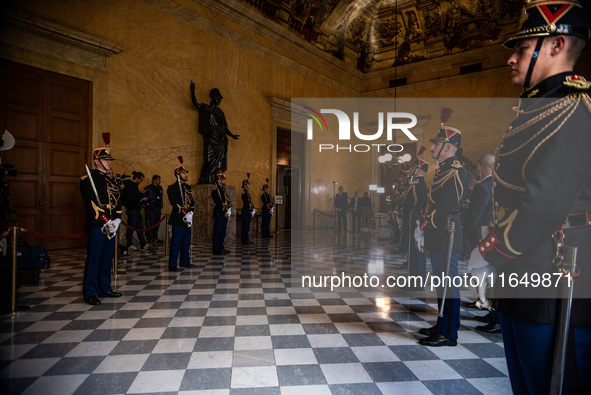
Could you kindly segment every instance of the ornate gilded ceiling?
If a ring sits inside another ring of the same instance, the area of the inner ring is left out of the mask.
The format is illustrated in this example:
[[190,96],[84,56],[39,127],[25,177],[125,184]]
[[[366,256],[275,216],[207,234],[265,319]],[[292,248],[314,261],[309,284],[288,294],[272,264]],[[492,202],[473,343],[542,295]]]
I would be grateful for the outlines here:
[[295,33],[308,42],[365,72],[381,70],[400,65],[438,57],[490,45],[499,45],[516,30],[523,2],[518,0],[299,0],[239,0],[257,10],[266,17]]

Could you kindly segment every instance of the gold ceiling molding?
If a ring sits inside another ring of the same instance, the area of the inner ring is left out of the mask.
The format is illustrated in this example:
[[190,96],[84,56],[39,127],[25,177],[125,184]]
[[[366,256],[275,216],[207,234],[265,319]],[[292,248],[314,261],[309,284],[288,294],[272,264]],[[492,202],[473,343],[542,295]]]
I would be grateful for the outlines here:
[[11,11],[6,13],[2,17],[2,24],[4,30],[20,31],[52,41],[63,44],[96,54],[106,58],[122,51],[122,48],[116,44],[51,22],[35,16],[20,12]]
[[221,25],[178,4],[173,0],[142,0],[147,4],[161,11],[166,12],[199,28],[213,33],[264,57],[297,71],[306,77],[314,79],[328,86],[352,96],[357,95],[364,76],[354,67],[340,62],[336,62],[333,56],[302,40],[295,34],[270,21],[255,10],[237,1],[227,0],[192,0],[197,4],[228,19],[232,22],[248,29],[260,36],[282,46],[288,54],[296,55],[311,62],[315,68],[308,67],[290,56],[285,56],[259,43],[253,41]]

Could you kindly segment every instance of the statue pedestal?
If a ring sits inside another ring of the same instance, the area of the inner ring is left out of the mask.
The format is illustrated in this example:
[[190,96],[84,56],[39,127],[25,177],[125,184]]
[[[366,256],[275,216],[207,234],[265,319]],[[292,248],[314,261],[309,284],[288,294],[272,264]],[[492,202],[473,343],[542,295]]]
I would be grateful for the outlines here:
[[[214,202],[211,196],[214,185],[204,184],[192,185],[192,191],[196,204],[196,208],[194,213],[192,234],[194,238],[198,240],[205,240],[213,242],[213,214]],[[235,186],[226,185],[226,189],[232,210],[232,215],[228,220],[225,242],[231,244],[236,240],[236,216],[238,211],[236,201],[237,195]]]

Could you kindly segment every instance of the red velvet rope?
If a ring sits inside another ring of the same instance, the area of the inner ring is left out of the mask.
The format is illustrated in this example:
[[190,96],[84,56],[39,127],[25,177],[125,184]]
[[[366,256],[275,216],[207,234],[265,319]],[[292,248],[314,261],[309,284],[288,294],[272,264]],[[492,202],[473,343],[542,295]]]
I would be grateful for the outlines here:
[[[86,234],[86,232],[76,234],[68,235],[60,235],[48,234],[25,229],[21,228],[20,230],[27,233],[31,234],[31,235],[43,238],[56,239],[75,239],[84,237]],[[163,216],[159,222],[150,227],[146,229],[138,229],[130,226],[124,222],[121,223],[128,228],[140,232],[145,232],[153,229],[160,225],[167,216]],[[0,241],[7,236],[7,232],[3,232],[5,233],[0,234]]]
[[167,216],[163,216],[159,222],[148,228],[144,229],[140,229],[133,227],[128,224],[124,222],[120,222],[129,229],[139,232],[145,232],[153,229],[160,225],[162,222],[166,217]]

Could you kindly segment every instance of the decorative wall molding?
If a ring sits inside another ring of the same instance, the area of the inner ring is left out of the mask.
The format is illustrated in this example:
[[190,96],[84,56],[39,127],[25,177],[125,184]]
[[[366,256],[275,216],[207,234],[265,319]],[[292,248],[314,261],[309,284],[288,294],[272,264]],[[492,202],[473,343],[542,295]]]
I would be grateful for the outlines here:
[[104,70],[106,69],[106,58],[122,51],[120,46],[110,42],[25,13],[21,12],[10,11],[3,14],[1,18],[2,24],[2,36],[1,41],[8,45],[49,56]]
[[270,40],[285,48],[286,53],[291,53],[309,61],[318,66],[313,69],[304,65],[300,62],[281,54],[237,33],[232,31],[217,23],[185,8],[171,0],[142,0],[147,4],[166,12],[199,28],[213,33],[264,57],[297,71],[307,77],[318,81],[328,86],[353,96],[358,94],[360,85],[363,79],[363,74],[354,68],[339,61],[331,55],[324,52],[313,45],[301,40],[293,33],[272,22],[251,8],[238,2],[226,0],[192,0],[196,3],[250,30],[263,38]]

